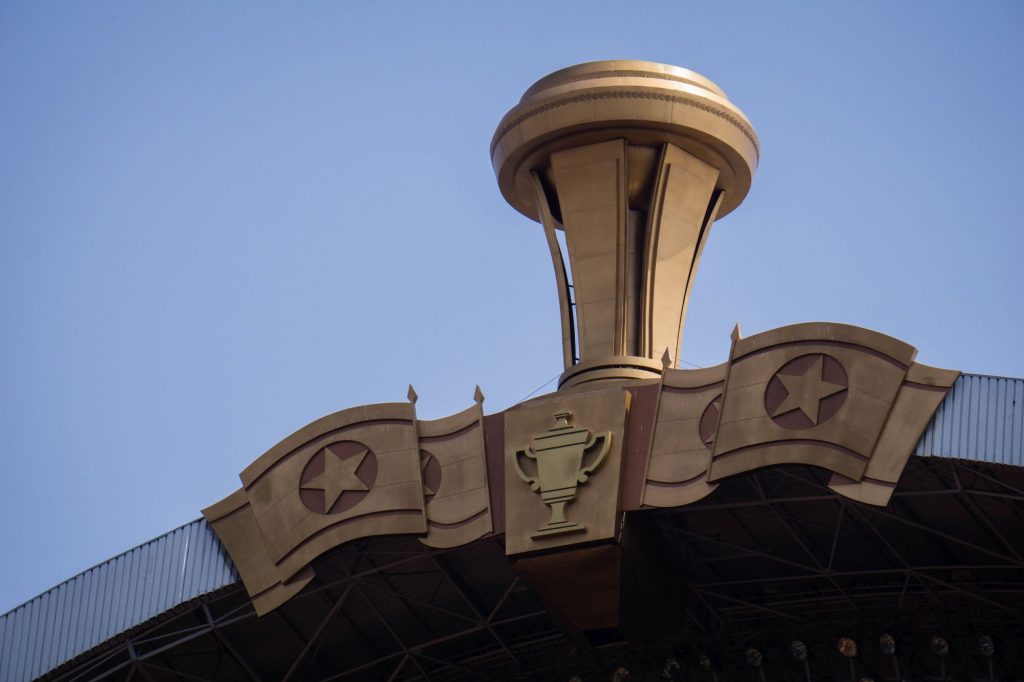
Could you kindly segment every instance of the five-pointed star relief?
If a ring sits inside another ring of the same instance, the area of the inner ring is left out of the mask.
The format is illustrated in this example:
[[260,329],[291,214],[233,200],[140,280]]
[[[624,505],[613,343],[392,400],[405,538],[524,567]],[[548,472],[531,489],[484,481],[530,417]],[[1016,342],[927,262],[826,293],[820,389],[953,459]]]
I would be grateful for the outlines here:
[[822,378],[823,370],[823,356],[819,356],[801,375],[795,375],[775,374],[789,393],[786,399],[776,408],[771,416],[775,417],[797,409],[801,410],[815,426],[818,422],[819,408],[821,400],[846,389],[847,387],[826,381]]
[[[714,409],[713,415],[717,425],[718,417],[721,409],[723,396],[719,394],[705,410],[708,411]],[[705,445],[711,445],[714,441],[716,433],[716,428],[712,427],[708,432],[708,436],[702,440]]]
[[433,497],[437,492],[429,486],[426,481],[426,476],[427,468],[430,463],[433,456],[428,453],[421,451],[421,475],[423,483],[424,495],[426,497]]
[[334,454],[330,449],[325,449],[324,456],[324,470],[301,487],[309,489],[321,489],[324,493],[324,513],[329,512],[344,491],[367,491],[368,487],[356,476],[356,471],[369,453],[365,449],[356,455],[343,459]]

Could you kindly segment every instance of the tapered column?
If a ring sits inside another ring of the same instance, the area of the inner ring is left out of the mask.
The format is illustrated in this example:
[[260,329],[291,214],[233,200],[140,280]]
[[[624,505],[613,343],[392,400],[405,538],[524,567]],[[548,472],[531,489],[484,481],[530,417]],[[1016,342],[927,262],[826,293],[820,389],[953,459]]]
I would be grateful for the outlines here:
[[724,191],[716,189],[719,172],[712,166],[666,142],[663,148],[652,198],[645,244],[643,271],[644,278],[641,347],[638,354],[653,358],[668,349],[674,362],[678,362],[677,351],[681,343],[686,308],[701,252],[724,195]]
[[621,139],[557,152],[551,156],[551,165],[569,253],[576,305],[579,359],[632,354],[626,347],[627,301],[630,297],[627,291],[627,255],[628,199],[626,191],[626,141]]
[[[737,207],[748,191],[759,153],[757,137],[748,121],[715,84],[692,71],[648,62],[611,61],[584,64],[557,72],[536,83],[502,121],[492,143],[492,159],[502,193],[515,208],[543,224],[555,269],[562,323],[562,349],[566,370],[559,383],[562,389],[590,382],[657,377],[665,351],[676,366],[688,300],[700,256],[714,220]],[[564,230],[567,254],[559,246],[557,230]]]

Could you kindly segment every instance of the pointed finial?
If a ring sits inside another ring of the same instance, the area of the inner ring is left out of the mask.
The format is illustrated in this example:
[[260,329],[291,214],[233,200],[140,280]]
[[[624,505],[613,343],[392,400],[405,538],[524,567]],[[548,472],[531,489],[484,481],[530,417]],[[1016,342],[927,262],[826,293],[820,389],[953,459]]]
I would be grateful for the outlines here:
[[484,402],[485,397],[479,385],[476,385],[473,398],[476,403],[481,404]]
[[735,325],[733,332],[732,330],[731,338],[734,343],[741,339],[741,332],[739,323],[737,322]]
[[408,389],[407,398],[412,404],[416,404],[417,400],[418,400],[418,396],[411,383]]
[[668,347],[666,347],[661,359],[662,364],[663,368],[669,368],[672,364],[672,360],[669,351]]

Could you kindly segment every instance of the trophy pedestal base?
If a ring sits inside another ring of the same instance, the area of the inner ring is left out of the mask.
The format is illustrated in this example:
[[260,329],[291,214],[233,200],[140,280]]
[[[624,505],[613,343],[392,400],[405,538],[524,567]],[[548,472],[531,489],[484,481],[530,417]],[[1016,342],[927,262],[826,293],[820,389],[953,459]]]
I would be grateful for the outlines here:
[[530,536],[532,538],[546,537],[560,534],[585,531],[587,529],[586,525],[570,521],[556,522],[550,523],[542,527]]
[[613,645],[625,641],[639,641],[679,631],[682,627],[686,600],[686,578],[673,568],[673,559],[659,528],[642,514],[628,514],[624,520],[621,543],[613,541],[561,549],[518,559],[511,565],[516,573],[538,598],[559,626],[574,642],[589,646]]

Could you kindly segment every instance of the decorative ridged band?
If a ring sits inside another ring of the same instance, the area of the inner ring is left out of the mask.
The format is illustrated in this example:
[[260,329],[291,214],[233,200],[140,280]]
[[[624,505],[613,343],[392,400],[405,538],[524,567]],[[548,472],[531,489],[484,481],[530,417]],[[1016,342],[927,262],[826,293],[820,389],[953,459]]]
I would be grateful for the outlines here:
[[579,363],[566,370],[559,378],[559,388],[561,389],[596,380],[613,379],[636,380],[656,378],[660,377],[664,368],[660,362],[645,358],[630,356],[609,356]]
[[648,99],[681,104],[707,112],[728,122],[738,129],[752,144],[759,161],[760,158],[760,148],[758,140],[752,129],[740,119],[726,112],[705,103],[677,95],[652,92],[641,92],[626,90],[606,91],[582,93],[577,95],[545,104],[523,113],[500,127],[493,138],[490,150],[492,155],[504,137],[512,129],[529,119],[557,108],[578,102],[605,99]]

